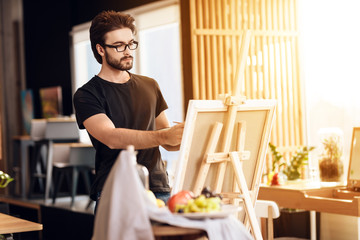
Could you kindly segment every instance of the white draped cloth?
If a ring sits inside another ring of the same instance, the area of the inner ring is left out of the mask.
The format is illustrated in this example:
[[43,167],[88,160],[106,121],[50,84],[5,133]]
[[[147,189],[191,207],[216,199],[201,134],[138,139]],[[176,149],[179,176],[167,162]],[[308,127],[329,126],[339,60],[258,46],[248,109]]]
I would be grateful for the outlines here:
[[150,220],[175,226],[201,229],[206,231],[210,240],[252,239],[252,237],[242,223],[232,216],[224,218],[218,219],[190,220],[182,216],[172,214],[166,207],[159,208],[149,199],[136,170],[133,160],[135,156],[133,152],[124,150],[120,154],[113,167],[105,183],[96,213],[92,240],[152,240],[154,237]]

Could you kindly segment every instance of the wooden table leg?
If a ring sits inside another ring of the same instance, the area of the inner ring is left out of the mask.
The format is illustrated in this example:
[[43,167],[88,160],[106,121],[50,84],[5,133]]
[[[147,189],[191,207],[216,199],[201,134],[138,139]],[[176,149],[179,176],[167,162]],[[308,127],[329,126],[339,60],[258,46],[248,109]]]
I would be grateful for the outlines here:
[[316,240],[316,211],[310,211],[310,230],[311,238],[309,239],[313,240]]

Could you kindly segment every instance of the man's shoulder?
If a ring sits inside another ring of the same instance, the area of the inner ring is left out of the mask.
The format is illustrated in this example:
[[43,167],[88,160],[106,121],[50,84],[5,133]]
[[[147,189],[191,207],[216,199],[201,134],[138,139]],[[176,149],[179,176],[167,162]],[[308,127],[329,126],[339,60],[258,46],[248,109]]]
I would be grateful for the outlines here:
[[93,93],[93,94],[97,92],[101,89],[100,84],[97,78],[97,76],[95,76],[92,78],[87,82],[83,85],[77,89],[74,95],[75,97],[79,95],[82,95],[86,93]]
[[132,74],[131,72],[131,77],[134,81],[143,82],[141,83],[146,83],[152,86],[158,86],[158,84],[156,80],[154,78],[142,75],[136,74]]
[[78,89],[91,88],[96,87],[99,83],[98,79],[99,79],[96,75],[93,77],[87,82],[82,86]]
[[140,80],[152,82],[156,82],[157,81],[153,78],[146,76],[138,74],[135,74],[131,73],[131,78],[135,80]]

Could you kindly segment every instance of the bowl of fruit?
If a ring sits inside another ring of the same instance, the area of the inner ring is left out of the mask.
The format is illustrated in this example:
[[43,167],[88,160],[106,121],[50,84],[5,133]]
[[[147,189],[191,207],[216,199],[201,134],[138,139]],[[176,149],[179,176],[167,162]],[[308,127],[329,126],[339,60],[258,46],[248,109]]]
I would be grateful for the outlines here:
[[168,200],[167,205],[170,211],[174,213],[174,214],[178,214],[188,218],[194,219],[213,218],[223,218],[235,213],[242,209],[238,206],[232,205],[222,204],[222,196],[213,192],[206,186],[202,191],[200,195],[196,196],[192,192],[187,190],[183,190],[175,194]]

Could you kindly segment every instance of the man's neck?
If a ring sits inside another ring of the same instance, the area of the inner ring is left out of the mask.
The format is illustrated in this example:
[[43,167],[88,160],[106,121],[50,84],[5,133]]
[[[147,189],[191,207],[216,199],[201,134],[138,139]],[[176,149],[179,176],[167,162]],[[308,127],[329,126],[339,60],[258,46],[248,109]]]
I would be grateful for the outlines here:
[[106,70],[102,68],[101,69],[98,75],[101,78],[107,81],[115,83],[123,83],[127,82],[130,78],[130,74],[127,71],[113,70],[108,69]]

